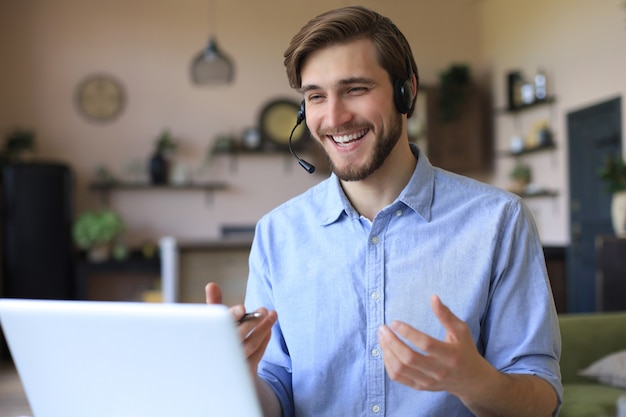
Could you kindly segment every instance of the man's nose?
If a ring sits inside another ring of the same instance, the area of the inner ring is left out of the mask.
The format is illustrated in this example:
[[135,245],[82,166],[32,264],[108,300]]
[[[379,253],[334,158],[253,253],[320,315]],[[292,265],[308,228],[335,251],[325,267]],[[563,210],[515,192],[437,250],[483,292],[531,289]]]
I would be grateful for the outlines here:
[[352,113],[349,107],[342,98],[332,98],[328,100],[327,119],[328,125],[333,126],[339,126],[349,121],[352,117]]

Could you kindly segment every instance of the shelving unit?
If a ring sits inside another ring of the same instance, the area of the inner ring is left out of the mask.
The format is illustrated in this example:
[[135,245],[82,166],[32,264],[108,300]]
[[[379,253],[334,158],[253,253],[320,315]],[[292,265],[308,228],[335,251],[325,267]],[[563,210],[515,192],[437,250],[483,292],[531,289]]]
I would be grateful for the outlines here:
[[[557,147],[553,140],[554,133],[552,127],[554,123],[552,114],[549,115],[547,128],[549,132],[550,136],[547,141],[540,141],[538,137],[535,145],[527,146],[527,141],[524,139],[524,146],[519,150],[504,150],[496,153],[499,157],[512,158],[516,158],[519,164],[522,158],[532,158],[536,154],[554,151]],[[529,112],[544,106],[549,106],[549,111],[552,112],[552,105],[557,102],[555,96],[550,96],[545,99],[521,106],[513,108],[496,109],[496,115],[512,117],[515,131],[520,132],[528,129],[528,124],[521,126],[520,117],[521,113],[525,112]],[[533,191],[518,194],[523,198],[527,199],[532,198],[553,198],[559,195],[558,191],[547,189],[536,189]]]

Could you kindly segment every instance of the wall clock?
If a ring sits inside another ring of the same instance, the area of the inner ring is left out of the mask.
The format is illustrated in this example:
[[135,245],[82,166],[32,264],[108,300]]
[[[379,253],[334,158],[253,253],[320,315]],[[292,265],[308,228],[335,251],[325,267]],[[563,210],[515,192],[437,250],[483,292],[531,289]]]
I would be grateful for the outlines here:
[[125,102],[125,93],[122,84],[112,76],[104,74],[95,74],[87,77],[79,83],[76,94],[76,104],[80,114],[90,120],[100,122],[110,121],[119,116],[124,108]]
[[[287,99],[277,99],[271,101],[265,105],[261,112],[259,122],[259,129],[261,134],[262,140],[271,142],[279,148],[284,149],[288,148],[289,137],[292,130],[296,124],[297,117],[300,106],[298,102]],[[305,123],[300,124],[293,133],[292,142],[293,149],[301,148],[306,131]]]

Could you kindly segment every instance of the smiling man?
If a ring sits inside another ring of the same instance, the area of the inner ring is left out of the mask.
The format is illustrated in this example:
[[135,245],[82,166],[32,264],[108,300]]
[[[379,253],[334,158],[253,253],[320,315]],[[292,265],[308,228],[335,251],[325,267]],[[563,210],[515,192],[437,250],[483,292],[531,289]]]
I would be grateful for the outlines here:
[[[344,44],[337,44],[313,51],[301,63],[301,90],[304,96],[307,125],[325,151],[334,173],[342,183],[342,187],[356,210],[371,220],[384,207],[394,200],[410,178],[417,162],[409,147],[404,124],[406,119],[394,106],[394,85],[388,72],[378,64],[377,53],[372,40],[363,38]],[[417,91],[417,80],[414,75],[409,81],[412,91]],[[376,198],[354,195],[363,191],[376,193]],[[406,141],[402,140],[403,129]]]
[[[413,111],[418,85],[417,68],[408,42],[391,20],[363,7],[347,7],[322,14],[309,22],[294,36],[284,58],[290,85],[303,94],[307,126],[328,157],[333,172],[330,178],[270,212],[258,222],[251,252],[246,308],[259,310],[262,317],[239,325],[243,343],[266,416],[478,416],[535,417],[556,415],[562,392],[559,369],[560,341],[557,319],[540,242],[531,215],[518,196],[432,166],[416,146],[409,143],[406,125]],[[221,302],[220,289],[214,284],[207,285],[206,294],[208,303]],[[237,320],[244,313],[243,305],[231,308]]]

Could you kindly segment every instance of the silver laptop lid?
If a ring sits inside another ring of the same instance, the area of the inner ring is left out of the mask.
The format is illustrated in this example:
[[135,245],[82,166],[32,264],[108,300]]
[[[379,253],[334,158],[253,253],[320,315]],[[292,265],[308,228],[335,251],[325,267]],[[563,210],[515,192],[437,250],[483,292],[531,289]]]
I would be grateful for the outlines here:
[[178,304],[0,299],[0,322],[35,417],[196,417],[219,416],[256,417],[262,416],[234,322],[226,307],[197,304]]

